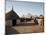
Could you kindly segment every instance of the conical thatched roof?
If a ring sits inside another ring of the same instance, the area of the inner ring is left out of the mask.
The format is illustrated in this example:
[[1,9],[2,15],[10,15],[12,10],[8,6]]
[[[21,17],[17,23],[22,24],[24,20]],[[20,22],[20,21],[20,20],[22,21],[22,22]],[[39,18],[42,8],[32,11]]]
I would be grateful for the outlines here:
[[12,8],[12,10],[5,14],[6,18],[6,20],[18,19],[19,17],[13,10]]

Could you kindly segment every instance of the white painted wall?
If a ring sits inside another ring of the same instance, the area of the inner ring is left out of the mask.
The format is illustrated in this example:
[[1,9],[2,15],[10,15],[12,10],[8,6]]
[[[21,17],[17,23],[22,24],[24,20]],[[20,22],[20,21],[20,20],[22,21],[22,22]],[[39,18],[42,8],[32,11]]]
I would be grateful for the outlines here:
[[18,25],[20,23],[20,19],[17,19],[16,22]]
[[43,24],[44,20],[43,22],[44,19],[37,19],[39,24],[39,26],[43,26],[44,22]]

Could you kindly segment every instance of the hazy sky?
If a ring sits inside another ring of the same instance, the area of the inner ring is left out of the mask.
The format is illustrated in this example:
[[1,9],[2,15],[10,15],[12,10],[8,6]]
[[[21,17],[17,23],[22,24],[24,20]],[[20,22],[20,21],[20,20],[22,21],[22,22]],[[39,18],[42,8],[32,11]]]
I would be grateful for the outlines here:
[[43,8],[44,4],[41,2],[42,3],[38,2],[29,2],[21,1],[17,1],[9,0],[11,1],[7,0],[6,1],[6,13],[10,11],[11,11],[13,5],[13,7],[14,11],[20,16],[24,15],[22,14],[27,15],[29,13],[33,15],[38,15],[42,14],[43,16]]

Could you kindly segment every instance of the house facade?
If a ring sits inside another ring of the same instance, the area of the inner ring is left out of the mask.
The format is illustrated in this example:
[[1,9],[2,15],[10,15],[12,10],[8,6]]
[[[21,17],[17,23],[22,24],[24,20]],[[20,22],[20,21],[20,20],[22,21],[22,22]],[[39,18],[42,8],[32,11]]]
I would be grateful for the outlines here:
[[16,24],[17,22],[18,24],[19,18],[19,17],[15,12],[12,7],[12,10],[5,14],[6,20],[5,18],[6,22],[6,25],[15,26]]

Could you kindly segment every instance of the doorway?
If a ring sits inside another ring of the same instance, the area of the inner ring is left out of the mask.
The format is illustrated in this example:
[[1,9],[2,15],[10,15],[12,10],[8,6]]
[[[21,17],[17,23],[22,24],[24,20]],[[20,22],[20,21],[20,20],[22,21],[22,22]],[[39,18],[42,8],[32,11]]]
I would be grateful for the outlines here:
[[16,20],[13,20],[12,22],[12,26],[15,26],[16,24]]

